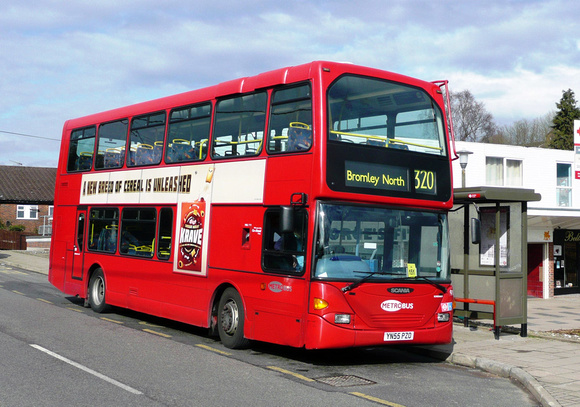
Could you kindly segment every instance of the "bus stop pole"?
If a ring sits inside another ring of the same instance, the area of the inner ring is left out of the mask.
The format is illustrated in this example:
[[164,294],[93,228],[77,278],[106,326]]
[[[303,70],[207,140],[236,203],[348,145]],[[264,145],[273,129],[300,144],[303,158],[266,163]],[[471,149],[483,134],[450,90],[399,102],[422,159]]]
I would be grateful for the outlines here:
[[[501,229],[501,207],[500,202],[496,202],[495,209],[495,245],[494,249],[495,271],[495,284],[496,314],[493,318],[497,318],[497,315],[501,315],[502,309],[500,290],[501,284],[501,249],[500,245]],[[497,325],[494,319],[494,336],[497,341],[500,338],[501,326]]]
[[[464,260],[463,264],[464,278],[464,287],[463,298],[469,298],[469,259],[470,229],[469,231],[470,226],[469,215],[470,205],[466,204],[463,209],[464,213]],[[469,302],[464,302],[463,306],[465,311],[464,322],[464,328],[469,326]]]
[[528,269],[527,246],[527,238],[528,234],[527,225],[527,202],[523,201],[521,204],[522,211],[521,215],[522,221],[522,271],[523,275],[522,282],[523,287],[522,289],[523,297],[522,295],[523,306],[523,322],[521,325],[520,337],[527,337],[527,273]]

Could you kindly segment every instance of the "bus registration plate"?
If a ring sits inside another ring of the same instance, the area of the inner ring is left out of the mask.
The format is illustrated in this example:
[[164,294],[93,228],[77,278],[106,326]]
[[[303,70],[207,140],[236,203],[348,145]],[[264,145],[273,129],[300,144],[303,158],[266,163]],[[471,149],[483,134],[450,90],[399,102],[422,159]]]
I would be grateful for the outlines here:
[[414,332],[412,331],[408,331],[406,332],[385,332],[384,335],[384,341],[398,341],[413,340],[414,336]]

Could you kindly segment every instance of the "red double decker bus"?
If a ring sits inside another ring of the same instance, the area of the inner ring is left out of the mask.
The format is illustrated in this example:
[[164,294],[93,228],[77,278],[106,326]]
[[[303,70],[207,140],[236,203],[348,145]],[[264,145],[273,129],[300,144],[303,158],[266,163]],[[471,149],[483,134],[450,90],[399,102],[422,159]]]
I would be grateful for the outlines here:
[[329,62],[311,62],[65,122],[57,174],[49,281],[64,293],[80,297],[98,313],[112,305],[212,329],[227,348],[239,348],[255,340],[311,349],[407,343],[450,343],[452,336],[452,296],[447,214],[452,205],[451,150],[443,95],[445,82],[431,83],[367,67]]

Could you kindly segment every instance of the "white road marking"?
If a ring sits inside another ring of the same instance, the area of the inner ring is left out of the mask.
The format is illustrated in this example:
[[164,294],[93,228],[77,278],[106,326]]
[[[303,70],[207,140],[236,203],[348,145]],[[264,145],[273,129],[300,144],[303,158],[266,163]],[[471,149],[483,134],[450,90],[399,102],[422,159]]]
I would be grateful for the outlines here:
[[78,363],[66,358],[40,346],[35,344],[31,344],[30,346],[64,362],[84,371],[93,375],[103,380],[121,388],[129,392],[138,395],[144,394],[143,393],[131,387],[117,381],[111,378]]

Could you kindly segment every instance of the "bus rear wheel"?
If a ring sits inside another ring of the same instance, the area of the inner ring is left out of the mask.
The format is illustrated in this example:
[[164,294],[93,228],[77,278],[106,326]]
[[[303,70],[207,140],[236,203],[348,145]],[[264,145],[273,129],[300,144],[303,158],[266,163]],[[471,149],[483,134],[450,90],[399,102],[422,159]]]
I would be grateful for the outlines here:
[[249,340],[244,337],[244,319],[245,315],[241,298],[239,294],[234,288],[230,287],[224,291],[220,299],[218,309],[218,331],[220,339],[226,348],[235,349],[240,349],[248,346]]
[[106,288],[104,274],[102,269],[98,268],[92,274],[89,282],[88,297],[88,301],[90,306],[95,312],[100,313],[106,312],[108,309],[105,299],[106,295]]

